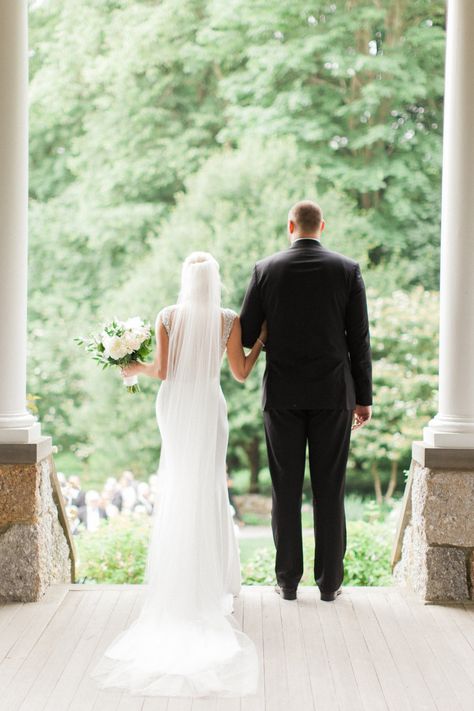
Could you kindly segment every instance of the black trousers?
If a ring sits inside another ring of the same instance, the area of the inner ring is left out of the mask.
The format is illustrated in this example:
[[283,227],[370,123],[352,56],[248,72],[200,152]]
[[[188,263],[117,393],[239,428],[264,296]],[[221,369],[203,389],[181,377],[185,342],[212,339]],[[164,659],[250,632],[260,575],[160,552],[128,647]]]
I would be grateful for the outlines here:
[[309,459],[313,504],[315,546],[314,579],[322,592],[336,591],[342,583],[344,575],[343,561],[346,549],[346,527],[344,501],[346,469],[350,442],[353,411],[349,409],[340,410],[332,409],[297,410],[293,409],[268,409],[263,412],[270,472],[272,481],[272,529],[276,552],[275,572],[277,581],[282,587],[296,588],[303,574],[303,559],[301,509],[307,443],[309,447]]

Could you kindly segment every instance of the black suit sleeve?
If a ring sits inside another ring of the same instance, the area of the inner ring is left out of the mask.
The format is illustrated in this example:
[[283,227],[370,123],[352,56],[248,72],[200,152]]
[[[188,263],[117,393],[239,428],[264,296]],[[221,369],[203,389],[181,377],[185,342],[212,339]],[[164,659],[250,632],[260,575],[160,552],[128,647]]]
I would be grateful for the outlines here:
[[360,265],[356,262],[351,277],[351,284],[349,298],[346,310],[345,324],[348,347],[351,363],[351,370],[355,386],[356,403],[362,405],[372,405],[372,366],[369,324],[365,286],[360,269]]
[[252,348],[260,332],[265,316],[259,291],[257,269],[255,265],[250,282],[247,289],[241,309],[240,317],[242,332],[242,345],[247,348]]

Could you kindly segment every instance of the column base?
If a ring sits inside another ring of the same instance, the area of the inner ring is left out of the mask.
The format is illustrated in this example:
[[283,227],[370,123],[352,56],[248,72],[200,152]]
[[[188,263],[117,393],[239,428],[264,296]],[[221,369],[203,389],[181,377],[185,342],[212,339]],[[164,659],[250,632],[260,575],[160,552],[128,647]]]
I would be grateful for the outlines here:
[[474,448],[474,420],[472,416],[446,415],[438,413],[429,421],[427,426],[423,428],[423,441],[428,445],[437,447],[466,448]]
[[23,443],[32,443],[37,441],[41,436],[41,422],[34,422],[33,424],[27,427],[0,427],[0,443],[10,444]]
[[61,505],[55,497],[54,465],[51,455],[32,463],[0,464],[0,602],[31,602],[39,600],[51,584],[72,582],[74,553],[71,548],[61,520]]
[[423,440],[425,444],[435,447],[454,448],[474,448],[474,432],[464,432],[466,433],[457,432],[443,431],[434,429],[429,426],[423,427]]
[[413,475],[408,504],[411,514],[404,532],[401,558],[392,571],[396,583],[408,586],[424,602],[466,601],[474,598],[474,518],[472,514],[472,502],[474,498],[474,452],[470,455],[465,452],[461,463],[453,466],[453,461],[447,462],[445,457],[429,466],[425,463],[427,458],[436,459],[438,453],[443,454],[446,450],[427,449],[418,441],[416,451],[423,455],[423,462],[412,459]]

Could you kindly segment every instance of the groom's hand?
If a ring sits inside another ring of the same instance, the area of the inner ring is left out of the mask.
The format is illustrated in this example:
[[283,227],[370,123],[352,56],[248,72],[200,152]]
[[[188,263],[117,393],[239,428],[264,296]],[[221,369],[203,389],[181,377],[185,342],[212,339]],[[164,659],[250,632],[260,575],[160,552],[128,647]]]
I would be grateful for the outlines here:
[[353,430],[363,426],[371,419],[372,411],[372,406],[368,405],[356,405],[353,411],[353,423],[350,430]]

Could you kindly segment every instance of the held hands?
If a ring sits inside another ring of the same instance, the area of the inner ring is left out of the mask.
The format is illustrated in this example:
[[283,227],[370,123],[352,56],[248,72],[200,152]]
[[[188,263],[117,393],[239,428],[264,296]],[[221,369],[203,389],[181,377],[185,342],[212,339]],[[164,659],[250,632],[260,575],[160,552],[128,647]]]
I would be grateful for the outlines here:
[[356,404],[355,408],[353,411],[353,422],[351,427],[351,431],[357,429],[367,424],[371,418],[372,412],[372,406],[368,405],[360,405]]

